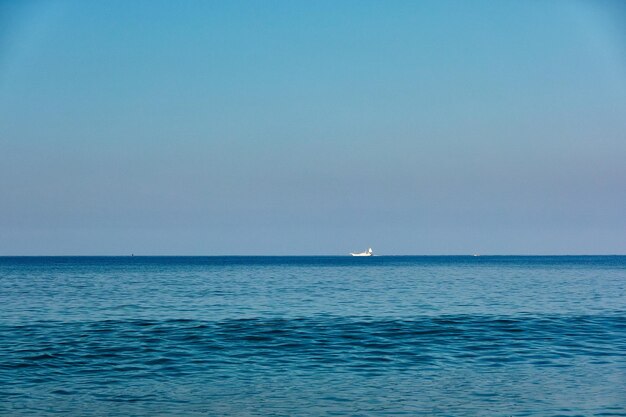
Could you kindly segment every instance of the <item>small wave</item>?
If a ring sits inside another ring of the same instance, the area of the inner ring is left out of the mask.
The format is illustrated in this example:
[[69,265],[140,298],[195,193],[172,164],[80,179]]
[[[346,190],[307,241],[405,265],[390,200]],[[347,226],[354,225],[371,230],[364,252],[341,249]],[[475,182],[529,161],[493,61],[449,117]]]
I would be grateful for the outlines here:
[[[205,359],[207,363],[236,363],[243,360],[261,363],[278,358],[296,367],[313,362],[342,366],[353,363],[368,364],[372,367],[418,367],[422,365],[468,362],[490,365],[509,362],[524,362],[534,366],[565,366],[583,357],[591,360],[600,357],[607,362],[626,356],[626,331],[623,318],[611,316],[564,317],[560,316],[518,317],[454,316],[450,317],[425,317],[412,320],[376,320],[328,317],[297,319],[252,319],[209,322],[191,320],[143,321],[112,321],[84,323],[59,323],[55,325],[4,327],[1,332],[12,335],[11,343],[1,342],[2,362],[13,364],[13,369],[49,361],[48,367],[82,370],[97,366],[124,367],[130,373],[154,366],[176,364],[183,369],[195,359]],[[47,343],[44,351],[37,341],[46,339]],[[35,346],[39,349],[37,355],[32,353]],[[170,352],[177,352],[177,357],[172,357]]]

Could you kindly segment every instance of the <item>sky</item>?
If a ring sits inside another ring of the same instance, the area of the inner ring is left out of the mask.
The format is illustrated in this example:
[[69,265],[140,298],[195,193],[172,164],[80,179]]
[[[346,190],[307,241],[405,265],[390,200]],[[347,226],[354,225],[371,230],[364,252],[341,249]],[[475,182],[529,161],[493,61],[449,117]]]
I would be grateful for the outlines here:
[[0,1],[0,255],[342,255],[372,247],[376,253],[389,255],[524,254],[626,254],[626,5],[619,1],[276,1]]

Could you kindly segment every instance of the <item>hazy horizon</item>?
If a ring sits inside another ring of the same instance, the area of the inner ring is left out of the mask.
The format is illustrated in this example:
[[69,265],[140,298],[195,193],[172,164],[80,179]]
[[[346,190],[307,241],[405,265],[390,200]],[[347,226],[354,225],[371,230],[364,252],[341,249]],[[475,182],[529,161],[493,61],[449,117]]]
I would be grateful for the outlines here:
[[326,2],[131,2],[0,2],[0,255],[235,255],[342,255],[372,247],[378,255],[626,255],[626,4],[616,1],[527,1]]

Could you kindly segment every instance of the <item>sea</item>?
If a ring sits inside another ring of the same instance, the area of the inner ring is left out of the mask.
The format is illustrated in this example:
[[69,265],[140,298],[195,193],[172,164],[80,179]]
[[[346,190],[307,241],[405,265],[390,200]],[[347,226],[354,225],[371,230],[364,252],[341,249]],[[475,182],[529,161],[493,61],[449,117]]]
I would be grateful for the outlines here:
[[626,256],[430,256],[312,257],[4,257],[0,258],[0,416],[603,416],[626,416]]

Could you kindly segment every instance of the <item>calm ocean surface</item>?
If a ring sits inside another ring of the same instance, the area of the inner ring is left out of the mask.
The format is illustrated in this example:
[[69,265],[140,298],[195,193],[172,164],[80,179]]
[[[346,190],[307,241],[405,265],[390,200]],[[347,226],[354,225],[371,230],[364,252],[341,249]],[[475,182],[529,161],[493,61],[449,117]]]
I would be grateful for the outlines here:
[[380,257],[365,258],[333,257],[111,257],[0,258],[0,416],[380,416],[385,415],[480,416],[626,416],[626,257]]

